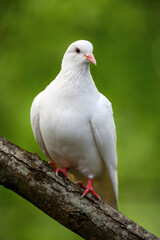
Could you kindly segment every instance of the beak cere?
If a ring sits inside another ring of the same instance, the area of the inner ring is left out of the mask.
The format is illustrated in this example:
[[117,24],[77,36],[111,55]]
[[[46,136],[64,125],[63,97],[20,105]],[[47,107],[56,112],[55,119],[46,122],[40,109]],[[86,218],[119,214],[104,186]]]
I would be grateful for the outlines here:
[[91,53],[86,54],[84,55],[87,61],[91,62],[96,65],[96,61],[93,54]]

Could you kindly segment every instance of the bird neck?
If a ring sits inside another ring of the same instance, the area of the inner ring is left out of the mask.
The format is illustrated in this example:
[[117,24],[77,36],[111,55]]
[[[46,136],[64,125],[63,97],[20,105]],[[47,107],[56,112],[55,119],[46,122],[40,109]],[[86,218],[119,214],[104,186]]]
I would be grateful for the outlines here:
[[73,87],[76,89],[83,89],[88,88],[88,90],[92,88],[95,88],[95,85],[90,72],[90,65],[89,63],[85,64],[84,63],[82,64],[77,64],[79,65],[74,64],[70,65],[71,64],[62,64],[62,67],[60,72],[58,76],[56,77],[59,79],[57,79],[60,85],[64,85],[65,88],[71,88],[72,91]]
[[84,64],[80,66],[73,65],[71,66],[63,65],[61,71],[53,82],[54,88],[56,85],[56,96],[58,96],[61,98],[70,100],[75,101],[75,99],[84,98],[87,96],[89,97],[90,95],[97,94],[97,89],[90,73],[90,68],[89,64]]
[[67,78],[67,80],[72,80],[72,78],[74,82],[80,79],[81,82],[84,78],[89,78],[91,77],[90,70],[90,65],[89,63],[85,63],[77,64],[76,63],[72,64],[67,64],[66,62],[62,62],[62,67],[60,73],[61,74]]

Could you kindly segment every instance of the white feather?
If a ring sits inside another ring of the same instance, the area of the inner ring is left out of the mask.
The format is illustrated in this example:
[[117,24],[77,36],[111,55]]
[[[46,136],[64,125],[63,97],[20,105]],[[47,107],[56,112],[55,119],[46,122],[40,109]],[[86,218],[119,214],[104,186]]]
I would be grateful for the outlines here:
[[[70,45],[65,54],[62,63],[62,68],[56,79],[49,84],[44,91],[37,96],[32,103],[31,112],[31,124],[34,135],[38,143],[48,158],[53,160],[61,167],[70,168],[76,179],[85,181],[89,177],[93,178],[93,186],[103,199],[114,208],[117,208],[117,200],[118,196],[117,183],[117,171],[116,136],[111,104],[103,95],[99,93],[93,81],[89,67],[89,62],[83,57],[94,50],[92,44],[87,41],[81,40]],[[78,55],[75,50],[77,47],[82,51]]]
[[32,104],[30,113],[30,117],[32,129],[34,136],[37,142],[40,146],[44,153],[47,157],[47,158],[51,160],[50,156],[49,155],[44,142],[43,139],[41,132],[39,121],[39,104],[41,97],[43,94],[43,92],[42,92],[38,94],[35,98]]
[[111,104],[108,99],[101,94],[101,96],[98,102],[97,103],[96,108],[94,114],[91,119],[91,124],[93,132],[99,152],[105,163],[105,165],[109,174],[109,175],[113,189],[112,200],[113,203],[116,207],[118,200],[118,190],[117,169],[117,162],[116,141],[116,134],[115,125],[113,117],[113,113]]

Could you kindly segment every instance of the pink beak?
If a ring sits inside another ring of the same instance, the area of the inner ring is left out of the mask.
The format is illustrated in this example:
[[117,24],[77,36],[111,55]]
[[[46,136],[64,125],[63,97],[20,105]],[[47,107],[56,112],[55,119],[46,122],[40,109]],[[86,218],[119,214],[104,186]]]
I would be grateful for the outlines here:
[[96,61],[93,54],[91,53],[86,54],[84,55],[86,59],[90,62],[91,62],[96,65]]

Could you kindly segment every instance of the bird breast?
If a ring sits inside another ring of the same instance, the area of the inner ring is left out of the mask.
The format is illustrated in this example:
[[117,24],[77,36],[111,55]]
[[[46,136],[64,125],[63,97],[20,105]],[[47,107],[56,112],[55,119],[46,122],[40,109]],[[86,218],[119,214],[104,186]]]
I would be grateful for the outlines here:
[[91,106],[85,106],[82,104],[77,105],[72,102],[71,106],[64,107],[64,104],[57,106],[56,101],[50,100],[48,96],[46,101],[44,98],[40,107],[40,127],[42,136],[47,150],[54,161],[61,167],[74,168],[80,171],[84,175],[88,177],[89,175],[96,176],[100,175],[103,167],[102,161],[96,146],[95,141],[90,124],[90,120],[91,114],[93,110]]

